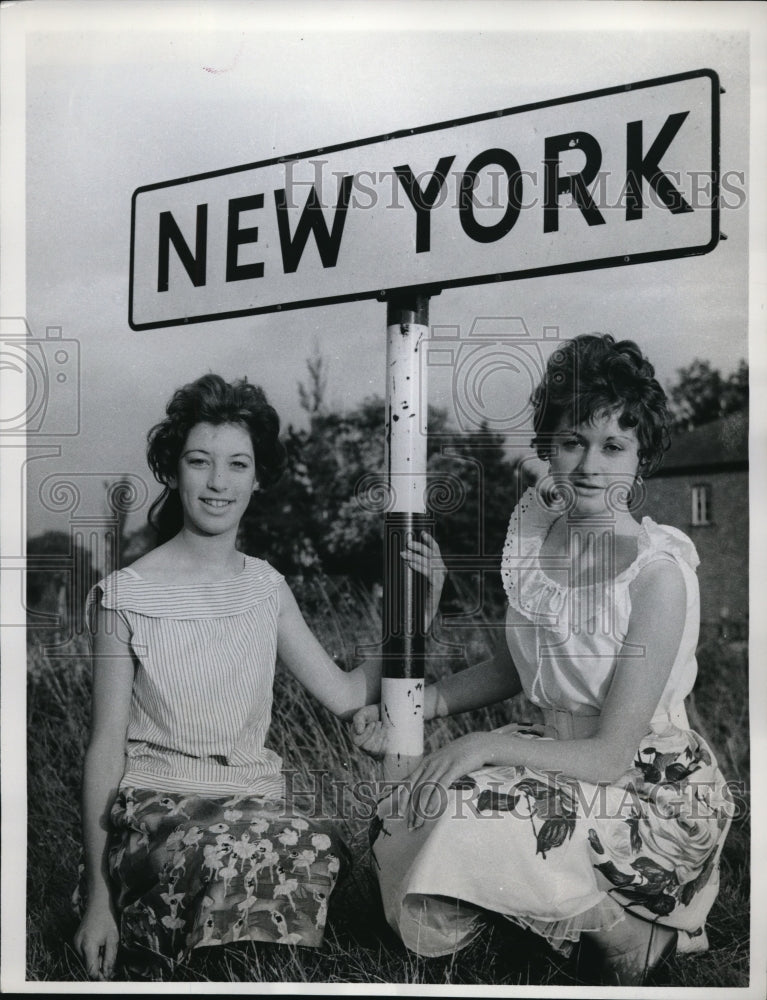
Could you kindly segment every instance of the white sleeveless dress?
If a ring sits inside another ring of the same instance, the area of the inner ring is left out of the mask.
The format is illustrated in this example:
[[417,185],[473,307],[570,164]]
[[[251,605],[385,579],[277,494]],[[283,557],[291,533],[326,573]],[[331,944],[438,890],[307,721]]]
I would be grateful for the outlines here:
[[[439,815],[410,832],[404,819],[404,798],[383,800],[371,829],[372,853],[387,919],[409,949],[426,956],[444,955],[469,944],[482,929],[489,910],[543,935],[556,948],[566,954],[584,931],[606,929],[622,919],[625,911],[679,929],[678,950],[706,950],[705,920],[718,891],[718,861],[734,806],[710,748],[688,725],[683,702],[695,682],[699,610],[695,547],[682,532],[643,518],[636,560],[599,593],[594,586],[569,587],[567,566],[539,558],[543,540],[561,512],[547,507],[534,487],[526,491],[512,515],[502,560],[502,574],[508,599],[506,638],[526,696],[542,710],[546,728],[504,727],[528,738],[584,738],[593,734],[619,655],[635,655],[641,667],[641,650],[622,649],[631,613],[630,584],[644,567],[655,560],[671,560],[681,568],[687,589],[687,614],[679,651],[649,729],[637,748],[632,767],[612,785],[599,785],[516,766],[485,768],[466,776],[449,789]],[[604,527],[604,553],[610,557],[610,525]]]

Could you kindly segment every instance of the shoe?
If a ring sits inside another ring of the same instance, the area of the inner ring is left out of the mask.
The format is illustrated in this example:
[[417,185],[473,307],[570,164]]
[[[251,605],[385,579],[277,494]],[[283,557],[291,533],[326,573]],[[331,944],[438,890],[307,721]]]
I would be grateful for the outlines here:
[[[651,921],[647,944],[642,954],[642,946],[614,952],[603,955],[602,974],[601,985],[630,986],[644,986],[649,975],[653,971],[672,955],[676,949],[677,931]],[[661,944],[660,929],[669,932],[667,939]]]
[[[644,985],[650,973],[666,961],[676,952],[678,932],[672,928],[652,922],[640,985]],[[657,947],[656,938],[656,932],[660,925],[666,930],[671,932],[666,941],[660,948]],[[656,945],[655,952],[652,946]]]

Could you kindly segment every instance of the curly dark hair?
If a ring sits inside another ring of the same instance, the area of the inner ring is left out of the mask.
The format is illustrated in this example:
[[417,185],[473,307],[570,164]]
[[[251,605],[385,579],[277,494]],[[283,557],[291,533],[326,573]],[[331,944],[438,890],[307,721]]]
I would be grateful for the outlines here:
[[168,482],[176,476],[184,445],[192,428],[199,423],[218,425],[229,423],[240,425],[249,432],[253,448],[258,484],[265,489],[279,480],[286,463],[286,450],[279,438],[280,424],[278,415],[267,399],[262,389],[243,378],[230,383],[218,375],[209,373],[176,390],[166,407],[166,418],[151,428],[148,434],[147,459],[154,476],[165,488],[149,510],[148,520],[156,530],[160,542],[168,540],[179,531],[183,524],[183,514],[177,489],[171,487]]
[[669,427],[670,419],[666,394],[655,376],[654,368],[635,342],[630,340],[617,341],[609,334],[584,334],[567,342],[550,356],[543,379],[531,396],[534,413],[534,436],[532,444],[541,459],[548,460],[552,450],[552,435],[564,417],[570,418],[575,426],[589,422],[604,414],[618,412],[618,422],[623,429],[634,428],[639,442],[639,471],[645,476],[652,474],[660,465],[663,455],[670,445]]

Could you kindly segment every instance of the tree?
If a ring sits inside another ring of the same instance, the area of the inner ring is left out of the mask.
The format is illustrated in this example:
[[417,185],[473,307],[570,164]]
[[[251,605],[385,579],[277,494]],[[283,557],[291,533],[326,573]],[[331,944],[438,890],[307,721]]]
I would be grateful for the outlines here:
[[[307,362],[308,380],[298,386],[300,401],[310,420],[306,430],[289,427],[284,439],[289,455],[284,479],[271,490],[258,495],[242,522],[241,544],[248,553],[265,557],[286,575],[310,575],[318,571],[356,579],[368,586],[383,579],[383,528],[386,505],[385,474],[385,401],[373,395],[346,412],[331,411],[325,404],[326,379],[322,359],[316,356]],[[447,555],[478,557],[499,565],[509,514],[530,478],[525,464],[508,460],[504,437],[484,425],[472,433],[459,433],[450,427],[446,411],[428,407],[426,504],[433,516],[434,534]],[[484,574],[498,583],[498,572]]]
[[324,409],[324,404],[327,387],[327,377],[324,371],[325,364],[321,355],[315,349],[315,354],[306,361],[308,373],[308,386],[302,382],[298,382],[298,391],[301,406],[311,417]]
[[51,616],[60,619],[64,628],[79,620],[87,593],[100,576],[93,563],[91,554],[63,531],[47,531],[41,535],[28,539],[27,546],[26,600],[29,624],[52,626]]
[[748,377],[748,366],[745,360],[741,360],[736,371],[725,377],[707,361],[696,358],[690,365],[677,370],[677,381],[669,390],[674,430],[688,430],[748,407],[749,398]]
[[306,433],[289,427],[283,439],[287,452],[287,465],[281,479],[268,490],[257,493],[241,522],[239,544],[246,553],[268,559],[276,569],[287,575],[302,575],[320,569],[320,561],[315,548],[317,503],[315,503],[312,479],[303,454],[307,437]]
[[[435,533],[449,566],[451,557],[476,557],[477,569],[451,573],[453,587],[448,591],[446,605],[450,607],[451,591],[465,593],[469,588],[487,614],[494,618],[505,604],[500,575],[500,562],[510,514],[524,490],[534,481],[527,462],[507,457],[504,435],[491,431],[485,422],[475,432],[445,434],[439,451],[428,465],[437,490],[440,476],[444,477],[445,510],[435,510]],[[466,600],[465,596],[456,603],[456,610]]]
[[379,397],[371,397],[345,413],[328,412],[324,407],[321,396],[310,387],[301,397],[309,403],[310,421],[307,431],[289,427],[284,439],[288,454],[287,467],[281,481],[268,492],[259,494],[243,520],[242,541],[247,551],[268,557],[282,573],[310,574],[321,569],[328,573],[359,576],[368,582],[380,561],[380,516],[366,509],[358,500],[358,485],[366,474],[383,474],[384,454],[384,403]]
[[[284,573],[305,575],[318,571],[355,578],[368,586],[383,579],[383,528],[386,505],[384,444],[384,400],[373,396],[343,414],[315,410],[308,431],[289,430],[286,441],[290,458],[284,479],[268,494],[260,494],[243,521],[243,543],[247,551],[267,557]],[[448,555],[487,557],[499,562],[509,516],[520,490],[530,480],[525,467],[507,459],[503,436],[483,427],[471,435],[450,430],[445,411],[430,408],[426,486],[427,506],[433,517],[433,533]]]
[[725,414],[747,409],[749,405],[749,370],[747,362],[741,358],[737,369],[726,380],[723,392],[723,409]]

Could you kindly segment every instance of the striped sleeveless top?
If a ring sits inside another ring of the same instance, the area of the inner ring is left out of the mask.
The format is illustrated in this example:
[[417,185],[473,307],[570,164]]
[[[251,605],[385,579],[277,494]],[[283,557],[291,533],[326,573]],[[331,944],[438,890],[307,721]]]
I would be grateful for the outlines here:
[[118,636],[125,626],[125,638],[135,669],[126,745],[126,766],[120,787],[144,787],[169,792],[205,794],[244,793],[276,797],[283,796],[282,759],[264,745],[271,718],[272,692],[276,659],[279,589],[284,577],[263,560],[245,556],[243,569],[235,578],[215,583],[168,585],[144,580],[131,568],[116,571],[95,585],[86,600],[86,623],[93,634],[96,605],[118,612]]

